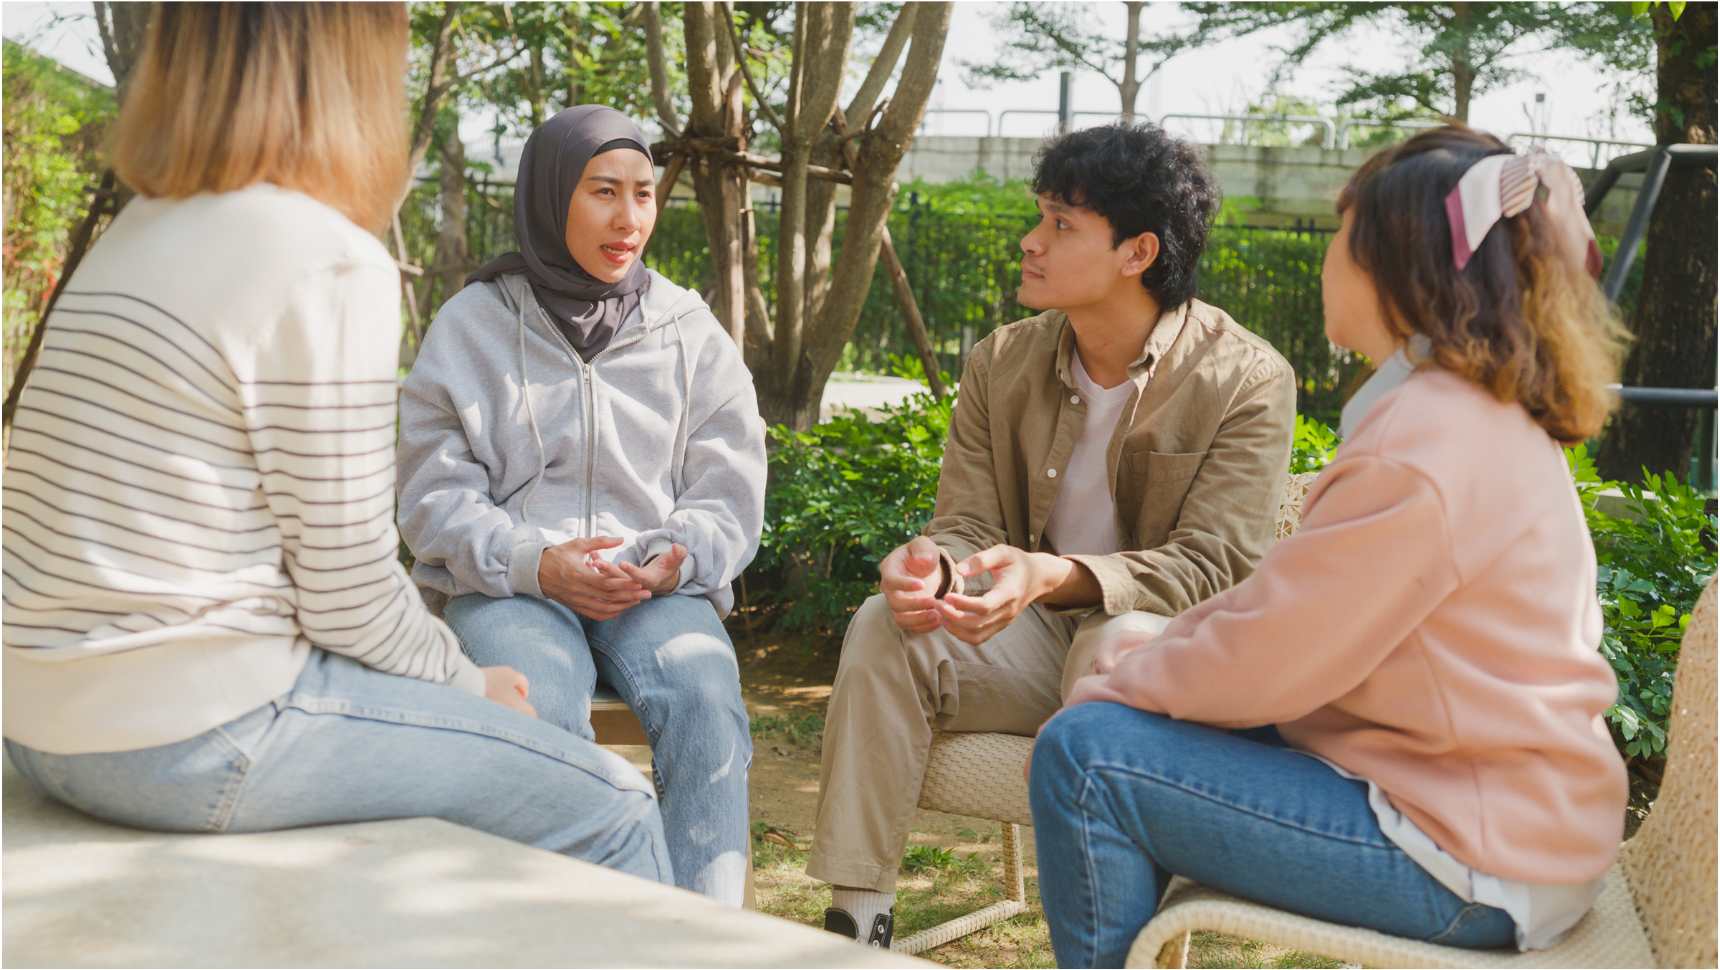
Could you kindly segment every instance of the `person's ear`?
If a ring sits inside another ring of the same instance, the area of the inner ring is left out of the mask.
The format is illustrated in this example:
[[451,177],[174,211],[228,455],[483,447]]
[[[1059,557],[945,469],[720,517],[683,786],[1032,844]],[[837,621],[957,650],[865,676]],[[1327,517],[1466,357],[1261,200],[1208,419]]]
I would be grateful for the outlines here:
[[1120,246],[1125,258],[1120,268],[1120,274],[1124,276],[1135,277],[1149,269],[1157,260],[1160,253],[1160,240],[1156,234],[1149,231],[1123,241]]

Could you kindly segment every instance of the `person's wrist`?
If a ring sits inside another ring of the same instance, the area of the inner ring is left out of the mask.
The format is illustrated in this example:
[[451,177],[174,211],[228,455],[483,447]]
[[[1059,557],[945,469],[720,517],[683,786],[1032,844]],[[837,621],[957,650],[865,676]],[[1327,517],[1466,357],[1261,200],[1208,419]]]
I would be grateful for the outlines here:
[[1030,602],[1036,602],[1050,595],[1058,589],[1067,573],[1068,562],[1060,557],[1046,553],[1027,553]]

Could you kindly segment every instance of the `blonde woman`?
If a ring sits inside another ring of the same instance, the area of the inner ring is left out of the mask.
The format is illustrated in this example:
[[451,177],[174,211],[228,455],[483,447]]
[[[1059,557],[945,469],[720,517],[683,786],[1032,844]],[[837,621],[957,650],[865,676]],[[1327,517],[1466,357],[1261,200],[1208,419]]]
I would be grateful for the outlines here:
[[426,814],[664,882],[672,879],[657,807],[645,779],[621,759],[534,717],[524,677],[506,667],[476,668],[446,627],[428,613],[397,561],[393,515],[398,275],[371,229],[384,225],[405,184],[406,12],[401,4],[160,4],[110,145],[115,172],[138,193],[78,268],[49,322],[42,355],[19,406],[4,482],[4,737],[13,764],[52,797],[95,816],[142,827],[178,831],[250,831]]

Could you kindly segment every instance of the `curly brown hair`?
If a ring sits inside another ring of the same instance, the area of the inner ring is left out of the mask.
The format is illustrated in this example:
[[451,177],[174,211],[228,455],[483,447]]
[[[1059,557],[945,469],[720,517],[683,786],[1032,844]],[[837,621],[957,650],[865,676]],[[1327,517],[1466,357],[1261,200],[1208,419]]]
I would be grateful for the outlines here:
[[1471,166],[1488,155],[1512,153],[1510,147],[1492,135],[1454,124],[1427,131],[1373,156],[1354,173],[1338,199],[1338,213],[1354,213],[1349,253],[1376,286],[1386,322],[1400,338],[1420,333],[1431,341],[1431,358],[1440,366],[1486,387],[1500,400],[1518,402],[1555,440],[1570,445],[1597,435],[1617,402],[1607,385],[1617,380],[1628,336],[1594,279],[1562,254],[1544,195],[1518,216],[1506,219],[1488,233],[1462,272],[1453,266],[1451,236],[1444,200]]

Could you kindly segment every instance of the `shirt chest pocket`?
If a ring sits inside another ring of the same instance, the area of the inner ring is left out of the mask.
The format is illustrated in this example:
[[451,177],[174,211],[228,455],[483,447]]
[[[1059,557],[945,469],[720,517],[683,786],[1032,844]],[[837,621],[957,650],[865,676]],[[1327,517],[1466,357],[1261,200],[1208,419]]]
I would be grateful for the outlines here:
[[1123,455],[1119,487],[1120,510],[1123,521],[1132,525],[1134,546],[1141,549],[1149,549],[1163,544],[1175,527],[1188,491],[1206,456],[1205,452],[1178,453],[1140,449]]

